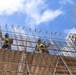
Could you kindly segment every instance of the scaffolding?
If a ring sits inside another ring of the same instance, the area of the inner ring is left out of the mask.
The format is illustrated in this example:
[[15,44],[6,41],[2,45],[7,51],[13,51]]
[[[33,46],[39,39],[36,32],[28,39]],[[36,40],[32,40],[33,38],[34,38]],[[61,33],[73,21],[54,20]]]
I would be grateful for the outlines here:
[[[25,27],[24,27],[21,29],[19,26],[15,28],[13,24],[11,27],[12,31],[9,31],[8,29],[8,25],[5,25],[6,30],[5,31],[1,29],[1,25],[0,28],[0,75],[76,75],[76,49],[75,45],[74,45],[68,40],[56,38],[51,38],[50,34],[46,31],[46,35],[47,34],[50,36],[48,37],[47,37],[43,35],[40,36],[41,30],[38,32],[35,30],[36,31],[32,31],[31,27],[29,30],[31,34],[27,34]],[[42,38],[42,41],[45,41],[45,43],[47,46],[49,42],[49,45],[46,50],[50,51],[49,52],[49,54],[45,53],[37,52],[35,49],[37,42],[38,38]],[[8,33],[10,36],[10,38],[13,38],[13,44],[11,45],[12,49],[11,50],[7,49],[2,49],[2,46],[4,42],[2,41],[1,37],[5,38],[4,37],[2,37],[6,34],[4,33]],[[36,36],[34,33],[34,32],[37,34]],[[22,31],[24,32],[22,34],[21,30]],[[55,31],[54,36],[56,33]],[[62,33],[58,34],[61,35],[61,34]]]

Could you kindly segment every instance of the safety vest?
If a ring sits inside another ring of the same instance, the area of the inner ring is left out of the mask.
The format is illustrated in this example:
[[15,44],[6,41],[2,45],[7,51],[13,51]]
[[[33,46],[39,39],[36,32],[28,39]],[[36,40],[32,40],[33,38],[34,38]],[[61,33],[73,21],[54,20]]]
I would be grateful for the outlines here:
[[45,45],[41,43],[42,44],[37,44],[36,48],[45,48]]
[[9,38],[4,38],[5,43],[6,42],[9,42]]
[[45,45],[41,43],[40,45],[39,43],[39,47],[43,47],[44,49]]

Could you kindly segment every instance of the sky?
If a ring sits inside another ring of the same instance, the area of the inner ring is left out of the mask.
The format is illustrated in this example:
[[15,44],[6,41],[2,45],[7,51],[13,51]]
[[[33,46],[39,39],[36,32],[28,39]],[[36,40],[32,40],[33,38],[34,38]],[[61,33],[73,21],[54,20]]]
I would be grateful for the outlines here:
[[25,26],[27,30],[28,29],[32,28],[30,29],[34,30],[37,29],[38,31],[42,30],[45,34],[46,29],[49,33],[53,34],[52,33],[58,32],[57,33],[56,35],[58,35],[53,37],[59,37],[59,33],[61,32],[63,33],[62,36],[64,39],[64,34],[68,33],[69,32],[76,32],[76,29],[74,28],[75,26],[75,12],[74,14],[75,9],[74,11],[75,3],[76,1],[74,0],[0,0],[0,22],[2,26],[2,29],[5,29],[5,25],[8,24],[9,30],[11,30],[11,25],[13,24],[15,28],[19,25],[21,28]]

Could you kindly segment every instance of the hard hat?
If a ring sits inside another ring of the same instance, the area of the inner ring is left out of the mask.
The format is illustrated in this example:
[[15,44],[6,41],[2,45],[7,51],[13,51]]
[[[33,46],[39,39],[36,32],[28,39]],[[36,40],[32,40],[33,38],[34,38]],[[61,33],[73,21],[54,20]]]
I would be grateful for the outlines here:
[[41,43],[41,39],[39,37],[38,42],[39,45]]
[[9,34],[7,33],[6,32],[5,37],[9,37]]
[[40,38],[39,37],[38,42],[41,42]]

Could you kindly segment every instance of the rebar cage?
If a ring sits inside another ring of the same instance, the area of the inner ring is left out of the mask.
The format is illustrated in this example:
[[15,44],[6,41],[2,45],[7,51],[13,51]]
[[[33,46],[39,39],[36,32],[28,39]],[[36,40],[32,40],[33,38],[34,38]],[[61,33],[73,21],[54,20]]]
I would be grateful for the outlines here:
[[[2,33],[2,37],[4,38],[5,33],[8,33],[9,34],[9,38],[13,38],[13,42],[14,41],[12,45],[10,46],[12,47],[11,50],[7,49],[2,49],[2,45],[5,43],[3,41],[0,37],[0,75],[76,75],[76,48],[69,40],[54,38],[44,36],[34,35],[34,33],[30,28],[31,35],[29,34],[24,33],[26,32],[21,33],[23,32],[17,32],[14,26],[12,26],[12,30],[14,31],[8,31],[8,28],[6,24],[5,28],[6,26],[6,31],[5,31],[1,29],[0,29]],[[49,47],[47,49],[49,52],[49,54],[45,53],[44,54],[40,52],[36,52],[35,47],[37,43],[38,38],[41,38],[43,43],[44,41],[46,45],[49,43]],[[19,31],[19,26],[17,28]],[[24,29],[23,27],[22,30]]]

